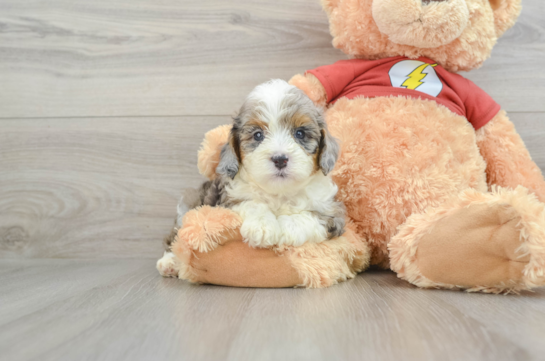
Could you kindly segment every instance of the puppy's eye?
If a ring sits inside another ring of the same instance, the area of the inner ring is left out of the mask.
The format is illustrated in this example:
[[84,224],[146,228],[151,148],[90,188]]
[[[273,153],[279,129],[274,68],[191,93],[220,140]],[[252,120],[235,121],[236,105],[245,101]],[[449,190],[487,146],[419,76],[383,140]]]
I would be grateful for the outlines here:
[[304,131],[299,129],[295,133],[295,137],[299,139],[304,139],[305,135],[305,132]]
[[254,132],[253,138],[254,136],[254,140],[258,141],[262,141],[263,139],[263,133],[261,132],[256,132],[255,134]]

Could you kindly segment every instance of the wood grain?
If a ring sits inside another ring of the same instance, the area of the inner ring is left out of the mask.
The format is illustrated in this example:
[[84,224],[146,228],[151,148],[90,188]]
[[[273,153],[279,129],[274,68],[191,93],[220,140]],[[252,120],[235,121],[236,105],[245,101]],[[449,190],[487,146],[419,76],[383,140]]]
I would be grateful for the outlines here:
[[218,125],[230,122],[229,117],[173,117],[168,118],[13,119],[0,121],[0,215],[0,257],[111,257],[157,257],[161,252],[160,239],[169,232],[175,215],[176,203],[184,188],[198,186],[203,179],[197,172],[196,155],[204,133]]
[[[160,2],[115,0],[61,0],[39,1],[1,0],[0,25],[0,117],[158,116],[169,115],[230,115],[252,87],[270,78],[289,78],[296,73],[345,58],[343,54],[332,48],[326,15],[322,11],[317,0],[248,1],[244,0],[164,0]],[[482,68],[466,75],[488,92],[507,110],[513,112],[545,112],[545,73],[542,68],[545,43],[544,2],[536,0],[525,0],[523,13],[518,24],[500,40],[491,59]]]
[[500,296],[446,291],[417,289],[398,279],[391,272],[368,272],[348,282],[323,290],[289,289],[242,289],[191,285],[183,281],[159,278],[152,260],[0,260],[0,269],[14,269],[18,272],[0,274],[3,290],[0,295],[0,358],[8,360],[151,360],[363,360],[541,360],[545,347],[545,290],[518,296]]
[[[205,132],[218,125],[229,123],[229,117],[186,117],[145,118],[9,119],[0,120],[0,218],[0,258],[21,257],[60,258],[157,258],[161,253],[160,241],[169,231],[175,215],[175,206],[183,188],[198,186],[203,179],[198,173],[196,165],[196,154]],[[538,164],[545,170],[545,151],[542,140],[545,136],[545,113],[513,113],[512,118]]]
[[269,1],[171,0],[158,2],[143,1],[101,0],[92,2],[65,0],[19,2],[15,0],[2,0],[0,44],[0,71],[3,85],[0,89],[0,117],[16,117],[188,115],[229,115],[254,86],[270,78],[287,78],[297,72],[339,59],[343,54],[332,48],[326,19],[318,1],[298,0]]

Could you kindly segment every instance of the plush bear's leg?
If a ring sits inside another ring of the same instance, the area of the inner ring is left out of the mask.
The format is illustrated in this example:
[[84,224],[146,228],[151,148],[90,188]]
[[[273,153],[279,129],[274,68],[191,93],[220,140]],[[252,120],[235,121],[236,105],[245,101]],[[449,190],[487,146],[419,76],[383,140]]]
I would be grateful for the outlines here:
[[242,287],[292,287],[301,286],[314,288],[329,286],[353,277],[367,267],[369,260],[369,253],[366,244],[360,241],[349,224],[343,237],[317,244],[306,244],[300,247],[287,247],[271,249],[262,249],[252,248],[243,242],[238,229],[241,222],[239,216],[227,209],[207,207],[203,207],[187,213],[172,249],[175,256],[180,278],[193,282]]
[[467,190],[455,199],[437,208],[409,217],[389,243],[391,267],[400,277],[420,287],[451,288],[461,288],[469,291],[498,292],[513,292],[545,285],[545,205],[539,201],[523,187],[518,187],[514,190],[496,188],[490,193],[485,194],[472,190]]

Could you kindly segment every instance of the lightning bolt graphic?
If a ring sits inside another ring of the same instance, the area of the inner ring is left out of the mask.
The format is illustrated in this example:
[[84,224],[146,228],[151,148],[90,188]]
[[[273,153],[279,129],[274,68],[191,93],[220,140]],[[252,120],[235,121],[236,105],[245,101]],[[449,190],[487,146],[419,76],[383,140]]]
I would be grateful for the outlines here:
[[404,87],[408,89],[414,90],[424,83],[420,80],[422,80],[428,75],[423,73],[422,73],[427,66],[431,64],[426,63],[419,66],[412,72],[408,75],[408,79],[407,79],[402,83],[402,87]]

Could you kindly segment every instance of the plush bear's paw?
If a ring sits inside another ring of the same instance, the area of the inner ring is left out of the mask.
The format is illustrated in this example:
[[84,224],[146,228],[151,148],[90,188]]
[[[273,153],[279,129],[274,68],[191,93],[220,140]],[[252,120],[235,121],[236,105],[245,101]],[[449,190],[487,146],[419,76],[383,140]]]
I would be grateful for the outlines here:
[[160,274],[164,277],[178,277],[178,271],[176,266],[175,255],[171,252],[165,251],[163,257],[157,261],[156,267]]
[[182,221],[183,226],[178,232],[177,239],[186,242],[189,248],[202,252],[207,252],[214,249],[226,240],[228,235],[239,227],[241,223],[241,218],[235,213],[229,209],[218,207],[203,206],[186,213]]

